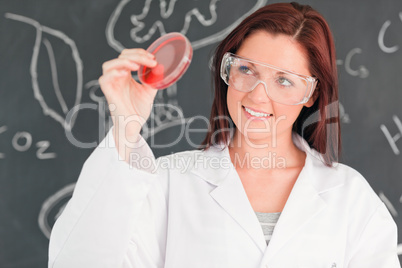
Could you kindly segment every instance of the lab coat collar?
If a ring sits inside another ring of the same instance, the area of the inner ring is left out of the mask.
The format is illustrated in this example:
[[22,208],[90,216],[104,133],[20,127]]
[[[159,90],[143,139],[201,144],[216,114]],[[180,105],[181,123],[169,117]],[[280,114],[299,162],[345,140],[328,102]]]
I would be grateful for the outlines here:
[[196,166],[190,171],[216,187],[210,194],[221,207],[244,229],[264,255],[264,262],[268,262],[299,230],[305,224],[324,209],[327,205],[320,195],[321,193],[329,191],[342,185],[343,183],[342,179],[330,175],[338,168],[325,166],[319,153],[309,147],[308,143],[300,136],[294,133],[293,136],[293,141],[297,147],[306,152],[305,164],[297,180],[293,187],[285,206],[277,223],[268,248],[267,247],[260,225],[246,194],[240,179],[236,170],[231,162],[228,147],[224,144],[215,145],[204,151],[201,156],[207,161],[214,159],[213,161],[223,163],[219,166],[213,165]]

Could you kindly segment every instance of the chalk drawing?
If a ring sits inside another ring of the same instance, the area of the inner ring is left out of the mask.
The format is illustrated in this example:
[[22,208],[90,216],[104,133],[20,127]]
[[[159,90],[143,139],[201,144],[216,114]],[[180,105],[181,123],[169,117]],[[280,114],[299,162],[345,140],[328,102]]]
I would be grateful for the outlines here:
[[399,131],[400,132],[393,136],[392,137],[387,127],[383,124],[381,124],[380,128],[388,141],[395,155],[399,155],[400,153],[400,152],[396,144],[396,143],[402,136],[402,124],[399,118],[395,115],[394,114],[392,118]]
[[[179,105],[176,97],[177,93],[177,85],[175,84],[163,91],[159,91],[155,99],[155,104],[148,121],[143,127],[141,135],[146,139],[168,128],[175,126],[184,124],[192,118],[184,118],[181,107]],[[144,43],[152,38],[156,38],[166,33],[163,22],[160,20],[155,21],[150,28],[144,35],[140,36],[137,34],[146,26],[143,21],[149,13],[151,5],[153,0],[146,0],[140,14],[130,16],[134,28],[130,31],[130,36],[133,41],[137,43]],[[194,51],[195,50],[220,41],[228,34],[247,16],[267,3],[267,0],[257,0],[253,7],[224,29],[209,36],[196,40],[190,40]],[[202,26],[207,27],[213,25],[217,19],[217,4],[218,0],[210,0],[208,8],[209,12],[208,19],[200,12],[198,8],[193,8],[184,14],[184,23],[182,27],[176,31],[186,35],[191,29],[190,25],[194,17]],[[109,45],[119,53],[125,48],[114,36],[115,26],[122,12],[131,0],[121,0],[113,12],[106,26],[106,38]],[[164,20],[176,14],[174,12],[177,0],[169,1],[169,5],[166,0],[159,0],[160,15]]]
[[397,217],[398,215],[398,213],[393,205],[390,201],[385,195],[383,192],[381,192],[378,194],[380,198],[384,203],[392,215],[393,217]]
[[[38,224],[40,229],[45,236],[49,239],[52,227],[54,223],[60,215],[64,209],[66,205],[66,200],[70,199],[72,195],[75,185],[75,183],[67,185],[48,198],[43,202],[38,218]],[[50,213],[54,208],[58,206],[59,205],[57,212],[53,218],[49,218]]]
[[[108,116],[110,112],[107,103],[106,99],[102,93],[100,88],[99,81],[97,80],[93,80],[85,84],[85,89],[89,90],[89,95],[90,99],[97,103],[98,103],[98,121],[99,119],[98,125],[99,123],[98,129],[99,133],[98,134],[99,140],[100,142],[103,138],[105,133],[110,129],[113,124],[113,123],[110,117]],[[99,94],[96,93],[99,92]]]
[[[51,44],[48,39],[43,37],[43,33],[45,33],[62,40],[72,51],[72,59],[74,60],[77,73],[77,84],[75,90],[76,94],[74,103],[71,107],[77,107],[81,103],[83,79],[83,65],[78,50],[74,41],[62,32],[40,24],[39,22],[27,17],[6,12],[5,17],[9,19],[22,22],[33,26],[36,30],[36,35],[30,67],[31,80],[35,98],[39,103],[42,108],[43,114],[52,118],[61,124],[65,130],[70,131],[74,125],[76,117],[72,120],[66,121],[65,117],[69,110],[62,95],[58,81],[56,62]],[[60,106],[64,114],[60,114],[48,106],[41,92],[38,80],[38,74],[37,70],[38,66],[38,60],[40,49],[42,43],[43,43],[50,60],[51,75],[53,87],[55,93]],[[74,114],[77,115],[78,111]]]
[[[130,33],[132,40],[138,43],[142,43],[147,41],[159,30],[160,35],[166,34],[163,22],[159,21],[154,22],[148,33],[143,36],[138,36],[137,33],[145,28],[145,23],[141,22],[148,14],[152,0],[147,0],[142,13],[138,15],[131,15],[131,21],[134,26]],[[209,10],[211,15],[211,19],[206,19],[200,12],[198,8],[194,8],[186,13],[183,28],[179,31],[184,35],[188,32],[193,15],[203,26],[209,26],[215,23],[217,18],[216,9],[216,2],[219,0],[212,0],[209,5]],[[177,1],[170,1],[169,8],[170,9],[166,10],[166,1],[161,0],[160,5],[161,17],[165,19],[169,18],[173,14],[174,5]]]
[[[186,123],[191,118],[184,118],[182,109],[178,104],[177,97],[177,85],[173,83],[173,85],[164,90],[159,90],[155,96],[154,105],[147,123],[143,125],[141,134],[145,140],[156,134],[168,128]],[[85,84],[85,89],[89,90],[89,96],[93,101],[98,103],[99,107],[105,107],[105,109],[99,109],[99,123],[104,122],[105,130],[109,129],[113,125],[112,120],[108,116],[109,112],[106,98],[102,95],[96,93],[101,91],[98,80],[93,80]],[[133,75],[133,79],[139,81],[137,75]]]
[[[131,21],[134,27],[131,31],[130,35],[133,41],[137,43],[142,43],[152,38],[154,39],[166,33],[164,25],[162,21],[158,20],[154,22],[148,32],[142,36],[138,36],[138,32],[146,26],[142,21],[148,14],[152,0],[146,0],[143,8],[140,14],[131,16]],[[232,30],[247,16],[267,3],[267,0],[257,0],[254,6],[248,11],[241,16],[234,22],[224,29],[209,36],[196,40],[190,40],[194,51],[211,44],[221,41]],[[217,20],[216,5],[219,0],[211,0],[209,4],[210,19],[205,19],[205,16],[201,14],[198,8],[193,8],[185,14],[184,24],[181,29],[175,30],[185,35],[190,31],[191,22],[194,16],[200,24],[206,27],[214,24]],[[125,48],[114,36],[114,32],[115,26],[122,12],[126,6],[132,0],[121,0],[113,12],[107,24],[106,31],[105,31],[108,44],[119,53]],[[177,0],[170,1],[168,8],[165,0],[159,0],[160,4],[160,13],[162,18],[164,19],[168,18],[174,14],[174,8]],[[154,36],[158,31],[158,35],[155,38]]]

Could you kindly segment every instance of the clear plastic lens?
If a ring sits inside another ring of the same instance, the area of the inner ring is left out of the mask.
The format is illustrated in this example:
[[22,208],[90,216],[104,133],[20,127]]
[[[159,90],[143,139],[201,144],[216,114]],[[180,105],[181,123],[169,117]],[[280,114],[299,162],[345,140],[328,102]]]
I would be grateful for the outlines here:
[[222,61],[221,72],[221,76],[225,83],[230,86],[239,91],[247,92],[251,91],[260,84],[264,86],[268,96],[272,100],[279,103],[291,105],[301,104],[307,102],[313,91],[316,83],[315,79],[311,77],[305,77],[267,64],[261,63],[243,58],[230,53],[226,53]]

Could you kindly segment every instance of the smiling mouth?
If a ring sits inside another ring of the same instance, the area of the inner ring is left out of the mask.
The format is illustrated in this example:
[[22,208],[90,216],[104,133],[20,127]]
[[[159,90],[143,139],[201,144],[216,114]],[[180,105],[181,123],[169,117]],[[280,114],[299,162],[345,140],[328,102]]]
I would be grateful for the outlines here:
[[267,113],[257,112],[243,106],[242,106],[243,108],[250,116],[260,118],[268,118],[272,116],[273,116],[273,114]]

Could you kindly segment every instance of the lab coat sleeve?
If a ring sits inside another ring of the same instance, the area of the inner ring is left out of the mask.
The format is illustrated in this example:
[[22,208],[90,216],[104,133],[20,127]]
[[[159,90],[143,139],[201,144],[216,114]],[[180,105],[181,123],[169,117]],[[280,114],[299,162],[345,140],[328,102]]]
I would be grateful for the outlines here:
[[[79,177],[72,197],[54,226],[51,235],[49,247],[49,267],[55,268],[106,267],[115,268],[122,267],[149,268],[163,267],[165,254],[167,215],[167,172],[156,170],[144,162],[144,168],[132,168],[126,162],[119,160],[111,129],[106,137],[86,161]],[[132,150],[142,158],[146,158],[155,164],[155,159],[151,150],[142,137],[138,143],[144,145]]]
[[397,227],[391,215],[382,201],[380,203],[372,216],[365,226],[362,226],[362,232],[359,240],[355,248],[355,253],[353,254],[347,267],[350,268],[401,268],[397,252]]

